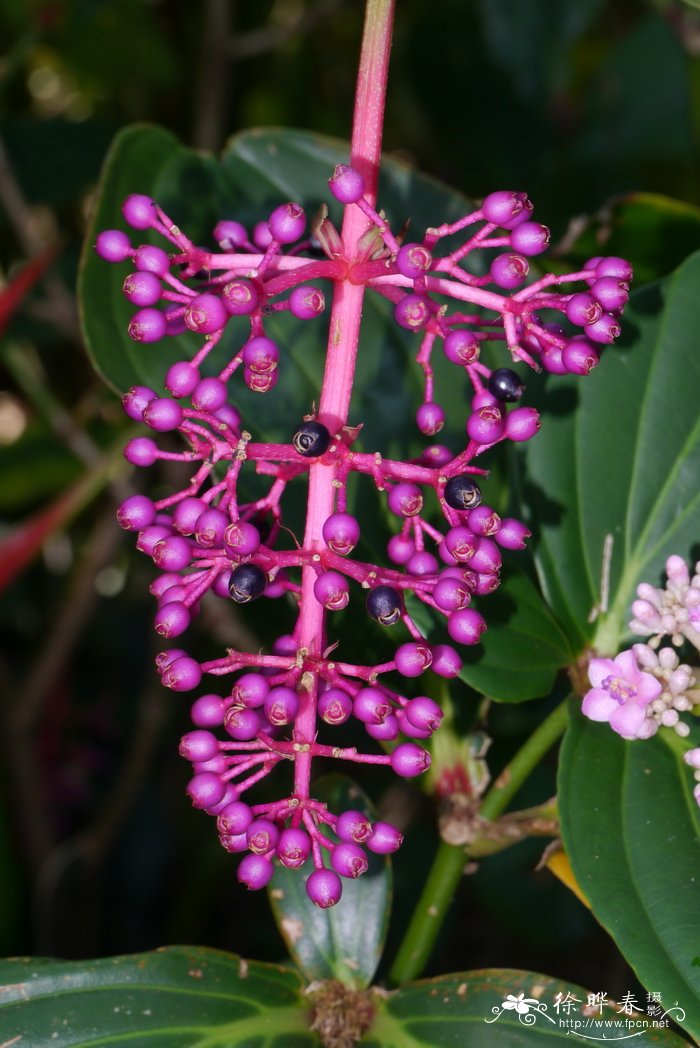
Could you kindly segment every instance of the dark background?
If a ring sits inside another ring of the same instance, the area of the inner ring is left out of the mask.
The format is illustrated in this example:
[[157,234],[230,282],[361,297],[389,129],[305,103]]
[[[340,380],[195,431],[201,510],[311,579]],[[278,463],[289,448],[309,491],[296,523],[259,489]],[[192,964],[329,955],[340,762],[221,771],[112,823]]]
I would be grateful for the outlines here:
[[[178,736],[187,727],[187,702],[162,690],[154,673],[148,569],[113,522],[114,507],[131,481],[123,469],[105,469],[125,425],[117,398],[93,377],[80,338],[73,290],[81,241],[102,161],[114,132],[131,121],[161,123],[190,145],[216,150],[238,129],[256,126],[291,126],[348,137],[363,8],[359,0],[71,0],[0,0],[0,281],[6,283],[22,264],[51,244],[57,252],[45,278],[20,304],[8,326],[0,311],[0,609],[3,766],[0,788],[0,952],[87,957],[187,941],[217,946],[263,960],[284,954],[263,894],[244,896],[235,879],[235,862],[220,849],[210,820],[191,810],[183,794],[188,770],[176,754]],[[385,148],[476,198],[498,188],[525,188],[557,241],[605,224],[627,194],[644,191],[684,201],[662,206],[683,214],[682,249],[697,246],[698,163],[700,12],[679,2],[628,0],[399,0],[386,121]],[[537,969],[619,995],[632,987],[623,963],[588,913],[549,873],[533,871],[544,845],[536,841],[494,857],[466,880],[433,959],[431,972],[491,965]],[[433,804],[414,789],[390,787],[379,773],[367,785],[382,809],[410,823],[407,842],[396,863],[396,904],[389,945],[396,945],[428,868],[435,837]],[[540,702],[495,711],[494,770],[548,706]],[[518,803],[537,803],[555,792],[552,763],[536,774]],[[220,646],[241,625],[204,614],[202,629]],[[82,493],[67,510],[60,498],[77,483]],[[245,628],[265,634],[266,624],[252,616]],[[674,260],[667,242],[659,273]]]

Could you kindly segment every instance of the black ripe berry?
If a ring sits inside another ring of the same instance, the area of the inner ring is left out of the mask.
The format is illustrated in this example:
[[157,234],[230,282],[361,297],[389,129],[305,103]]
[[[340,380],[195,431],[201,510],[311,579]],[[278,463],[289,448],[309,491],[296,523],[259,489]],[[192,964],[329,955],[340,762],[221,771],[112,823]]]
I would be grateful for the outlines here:
[[515,402],[520,398],[525,389],[525,385],[518,374],[510,368],[499,368],[492,371],[488,381],[488,391],[497,399],[504,402]]
[[449,479],[445,485],[444,494],[445,501],[451,508],[462,511],[472,509],[481,504],[483,496],[479,487],[468,475],[457,475]]
[[267,575],[262,569],[252,564],[241,564],[232,571],[229,584],[229,594],[234,601],[240,604],[246,603],[260,596],[263,592],[267,584]]
[[328,449],[331,439],[329,431],[324,425],[316,421],[311,420],[304,423],[295,433],[292,438],[292,443],[297,452],[304,457],[320,457]]
[[388,585],[380,585],[371,590],[367,598],[366,607],[371,617],[383,625],[393,625],[399,620],[401,613],[401,599],[398,591]]

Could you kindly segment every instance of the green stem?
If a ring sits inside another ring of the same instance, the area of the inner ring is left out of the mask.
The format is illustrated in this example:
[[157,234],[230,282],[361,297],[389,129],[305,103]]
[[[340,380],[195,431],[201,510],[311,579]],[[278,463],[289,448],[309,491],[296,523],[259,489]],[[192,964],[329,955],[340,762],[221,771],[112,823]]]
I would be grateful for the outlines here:
[[[441,842],[423,891],[389,974],[392,984],[402,984],[418,977],[426,965],[469,857],[464,848]],[[483,818],[493,820],[501,814],[537,764],[565,730],[569,718],[566,699],[537,728],[511,760],[487,793],[479,811]]]

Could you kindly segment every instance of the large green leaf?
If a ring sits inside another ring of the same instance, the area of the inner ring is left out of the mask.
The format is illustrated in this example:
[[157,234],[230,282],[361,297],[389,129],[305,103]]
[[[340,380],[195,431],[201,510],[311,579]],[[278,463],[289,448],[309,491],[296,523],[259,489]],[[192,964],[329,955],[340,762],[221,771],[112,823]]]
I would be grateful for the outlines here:
[[[672,552],[687,556],[698,537],[698,511],[700,507],[700,421],[696,396],[700,385],[700,362],[694,335],[700,325],[700,253],[690,257],[669,279],[635,293],[623,321],[624,334],[620,346],[606,350],[599,368],[584,381],[548,380],[542,431],[526,450],[527,481],[523,498],[532,511],[537,538],[536,557],[546,597],[577,649],[591,642],[599,651],[616,652],[639,581],[659,582],[665,560]],[[608,611],[594,619],[590,612],[600,601],[606,536],[612,536]]]
[[[493,969],[453,974],[407,985],[384,1002],[363,1044],[375,1048],[484,1048],[542,1048],[546,1046],[571,1045],[571,1034],[578,1029],[587,1040],[606,1042],[631,1036],[636,1046],[662,1046],[680,1048],[687,1042],[666,1029],[641,1026],[640,1013],[632,1012],[632,1020],[640,1019],[640,1024],[633,1032],[621,1025],[630,1015],[617,1013],[622,1006],[610,1003],[601,1010],[588,1005],[589,991],[539,974],[517,970]],[[526,1011],[518,1013],[508,999],[522,996]],[[637,1007],[645,1008],[644,1001],[637,1001]]]
[[117,1048],[156,1046],[171,1048],[309,1048],[321,1042],[310,1032],[307,1007],[300,998],[303,983],[293,970],[269,964],[245,961],[234,955],[197,947],[169,947],[150,953],[79,962],[26,959],[0,962],[0,1044],[85,1048],[108,1044]]
[[[310,860],[302,870],[290,870],[277,865],[269,890],[274,915],[292,956],[308,979],[335,979],[360,987],[368,986],[377,968],[384,946],[391,900],[391,878],[389,860],[367,852],[370,865],[366,873],[355,880],[342,878],[343,894],[337,906],[322,910],[312,904],[306,895],[305,880],[314,869]],[[377,817],[365,795],[353,781],[341,775],[329,775],[315,786],[315,795],[336,813],[348,810],[360,810],[373,820]]]
[[[606,726],[573,716],[562,748],[559,777],[559,806],[563,838],[577,881],[589,899],[594,913],[611,935],[647,990],[661,992],[664,1003],[675,1001],[686,1011],[685,1028],[700,1038],[700,810],[692,795],[693,777],[680,755],[689,744],[667,729],[648,741],[626,743]],[[700,729],[695,730],[695,745],[700,744]]]

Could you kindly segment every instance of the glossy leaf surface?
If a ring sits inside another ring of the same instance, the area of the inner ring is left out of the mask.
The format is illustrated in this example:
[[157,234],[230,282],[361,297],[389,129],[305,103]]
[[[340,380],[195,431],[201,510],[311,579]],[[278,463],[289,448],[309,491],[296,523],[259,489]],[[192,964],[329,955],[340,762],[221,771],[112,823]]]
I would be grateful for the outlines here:
[[644,742],[625,743],[605,724],[595,724],[578,715],[574,716],[562,747],[559,777],[559,804],[563,839],[576,878],[596,917],[607,929],[647,990],[661,992],[665,1007],[675,1000],[687,1012],[683,1026],[697,1038],[700,1034],[700,810],[691,792],[694,784],[691,769],[681,760],[684,749],[700,743],[700,731],[696,727],[693,740],[682,741],[668,729]]

